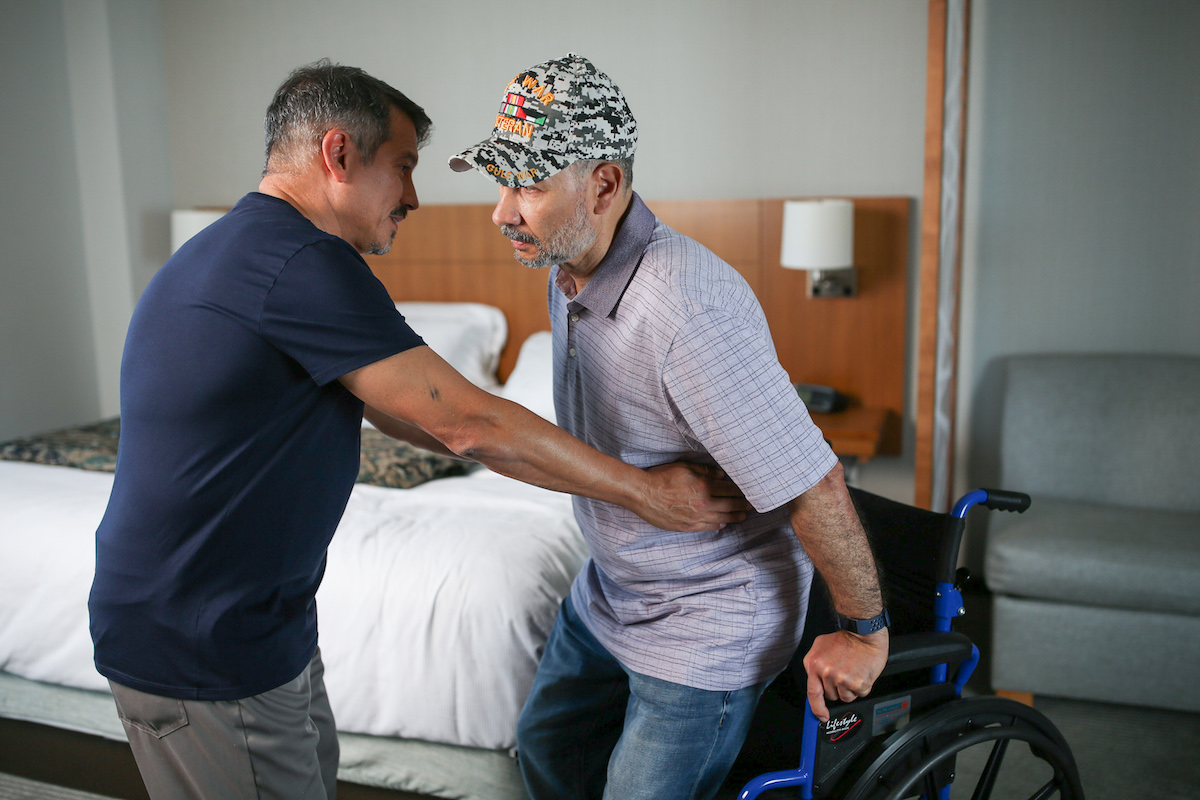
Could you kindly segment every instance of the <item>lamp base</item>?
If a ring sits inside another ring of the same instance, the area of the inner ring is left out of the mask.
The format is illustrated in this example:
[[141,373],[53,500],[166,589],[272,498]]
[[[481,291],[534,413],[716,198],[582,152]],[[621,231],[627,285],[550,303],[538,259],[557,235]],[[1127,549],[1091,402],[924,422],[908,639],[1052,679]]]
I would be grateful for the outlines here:
[[856,296],[857,292],[856,269],[851,267],[836,269],[809,270],[808,296],[813,298],[850,297]]

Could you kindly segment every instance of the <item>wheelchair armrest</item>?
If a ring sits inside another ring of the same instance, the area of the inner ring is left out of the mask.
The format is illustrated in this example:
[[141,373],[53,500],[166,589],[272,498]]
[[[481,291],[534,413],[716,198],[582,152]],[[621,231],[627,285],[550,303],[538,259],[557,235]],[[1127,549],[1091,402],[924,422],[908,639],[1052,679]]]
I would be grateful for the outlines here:
[[955,664],[972,657],[973,644],[970,639],[962,633],[954,632],[923,632],[894,637],[889,640],[889,656],[881,675],[886,676],[944,664]]

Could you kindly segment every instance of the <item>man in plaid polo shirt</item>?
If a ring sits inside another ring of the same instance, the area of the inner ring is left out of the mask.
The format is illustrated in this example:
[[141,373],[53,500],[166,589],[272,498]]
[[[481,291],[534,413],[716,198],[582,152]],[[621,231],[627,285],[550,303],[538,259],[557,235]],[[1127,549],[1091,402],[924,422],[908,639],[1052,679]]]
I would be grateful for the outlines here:
[[684,459],[717,466],[732,478],[755,508],[745,521],[718,531],[680,534],[662,531],[612,504],[575,497],[575,512],[592,553],[565,601],[518,725],[518,750],[523,774],[533,800],[709,798],[718,790],[737,755],[762,692],[791,660],[800,639],[814,566],[825,580],[845,629],[818,638],[805,658],[810,703],[819,717],[829,718],[824,699],[854,700],[867,694],[887,659],[888,631],[873,557],[844,483],[842,468],[799,399],[777,358],[760,305],[740,275],[701,245],[660,223],[630,187],[637,125],[620,90],[587,60],[572,54],[527,69],[509,82],[491,137],[449,160],[454,171],[480,170],[501,185],[493,220],[513,243],[515,258],[529,267],[551,266],[547,297],[553,333],[555,407],[560,425],[593,447],[639,467]]

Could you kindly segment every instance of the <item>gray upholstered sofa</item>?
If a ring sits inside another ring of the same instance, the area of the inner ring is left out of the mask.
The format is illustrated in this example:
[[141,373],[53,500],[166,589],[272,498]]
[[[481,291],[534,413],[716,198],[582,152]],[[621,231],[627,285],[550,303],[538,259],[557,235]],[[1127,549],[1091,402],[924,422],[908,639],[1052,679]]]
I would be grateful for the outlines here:
[[1033,507],[1023,515],[991,515],[984,564],[985,580],[993,595],[992,684],[998,690],[1200,710],[1200,357],[1117,355],[1012,356],[1006,363],[1000,452],[1003,487],[1032,494]]

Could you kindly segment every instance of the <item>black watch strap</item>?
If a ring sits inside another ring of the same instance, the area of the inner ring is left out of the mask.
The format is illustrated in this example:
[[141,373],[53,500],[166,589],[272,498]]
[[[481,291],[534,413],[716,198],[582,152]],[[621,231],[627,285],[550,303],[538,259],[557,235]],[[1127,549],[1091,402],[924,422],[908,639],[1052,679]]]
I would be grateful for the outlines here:
[[867,635],[875,633],[891,625],[890,616],[885,608],[882,613],[869,619],[856,619],[837,615],[838,629],[849,631],[861,635]]

